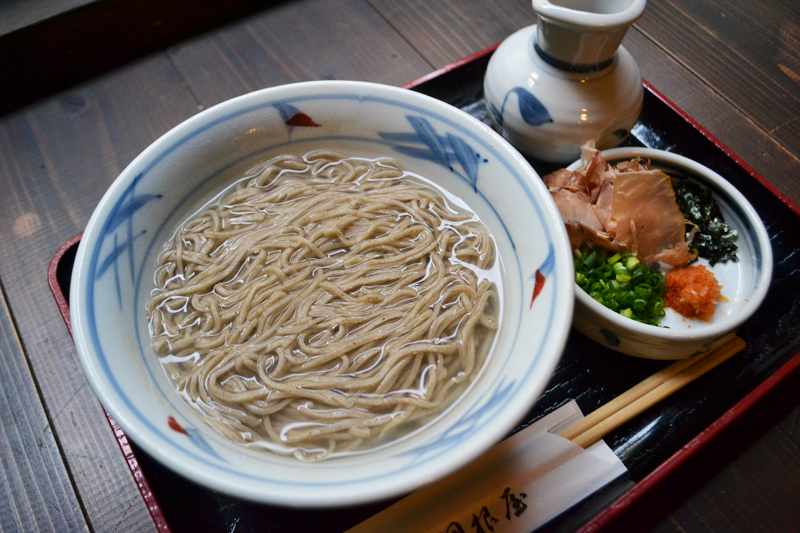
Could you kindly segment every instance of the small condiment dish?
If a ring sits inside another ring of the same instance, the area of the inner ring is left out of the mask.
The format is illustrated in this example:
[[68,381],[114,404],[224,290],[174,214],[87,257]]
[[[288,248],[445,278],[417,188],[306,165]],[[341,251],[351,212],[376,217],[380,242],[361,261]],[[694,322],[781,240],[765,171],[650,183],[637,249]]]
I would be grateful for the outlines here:
[[[722,288],[722,296],[726,299],[717,304],[715,314],[710,322],[686,318],[669,308],[658,326],[647,325],[625,317],[603,306],[576,285],[576,301],[573,325],[581,332],[597,342],[621,353],[651,359],[679,359],[707,351],[723,343],[752,315],[762,302],[768,290],[772,273],[772,252],[768,234],[759,215],[743,195],[722,176],[701,164],[682,156],[661,150],[642,148],[616,148],[600,152],[609,164],[641,157],[650,160],[653,168],[658,168],[673,176],[688,178],[710,189],[729,226],[738,232],[738,262],[718,263],[712,267],[707,260],[701,258],[695,263],[704,265],[713,272]],[[580,160],[567,167],[572,171],[580,169]]]

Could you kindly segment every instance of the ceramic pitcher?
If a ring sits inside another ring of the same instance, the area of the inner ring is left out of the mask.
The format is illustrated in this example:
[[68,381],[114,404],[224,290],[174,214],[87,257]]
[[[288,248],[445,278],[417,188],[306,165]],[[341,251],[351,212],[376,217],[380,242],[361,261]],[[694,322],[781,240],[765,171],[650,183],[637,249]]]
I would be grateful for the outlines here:
[[643,95],[642,79],[637,64],[621,43],[630,25],[640,17],[647,0],[532,0],[538,23],[515,32],[500,45],[489,62],[484,82],[485,99],[489,113],[496,126],[513,145],[526,155],[542,161],[568,163],[579,158],[581,145],[592,139],[600,150],[617,146],[628,136],[641,111]]

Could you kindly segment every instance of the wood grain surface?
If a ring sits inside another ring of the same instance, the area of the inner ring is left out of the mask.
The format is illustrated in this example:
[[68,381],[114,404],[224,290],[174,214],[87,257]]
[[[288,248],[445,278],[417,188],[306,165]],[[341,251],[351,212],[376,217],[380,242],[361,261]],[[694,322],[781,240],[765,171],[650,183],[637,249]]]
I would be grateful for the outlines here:
[[637,25],[637,29],[650,38],[749,119],[753,121],[793,153],[800,153],[800,136],[796,135],[800,110],[800,16],[796,10],[780,3],[734,0],[697,2],[692,0],[670,0],[659,2],[651,2]]
[[[10,0],[0,4],[0,17],[5,17],[0,24],[0,115],[77,84],[90,77],[100,75],[195,35],[199,32],[214,29],[283,0],[24,0]],[[29,25],[18,27],[25,20]]]
[[[7,230],[0,233],[0,276],[23,344],[50,419],[92,529],[99,531],[128,531],[130,523],[153,524],[137,490],[96,397],[87,384],[75,356],[75,351],[58,310],[54,307],[44,275],[51,257],[63,242],[82,231],[97,202],[119,172],[155,138],[197,111],[192,95],[166,57],[161,55],[53,98],[6,118],[0,125],[0,183],[7,193],[0,196],[0,222]],[[74,507],[74,501],[60,504],[67,508]]]
[[51,427],[41,403],[5,301],[0,301],[0,404],[0,463],[0,531],[76,531],[88,529],[80,508]]
[[529,1],[507,1],[491,2],[471,0],[448,0],[433,2],[413,0],[368,0],[375,10],[395,28],[433,68],[439,68],[501,41],[514,31],[535,23],[535,17]]
[[673,102],[778,188],[796,203],[800,202],[800,183],[794,176],[800,175],[800,151],[790,151],[755,122],[743,114],[735,111],[730,103],[710,86],[695,76],[675,58],[664,54],[658,43],[635,29],[626,36],[624,44],[637,61],[643,76]]
[[57,16],[71,10],[99,0],[60,0],[56,2],[49,0],[7,0],[0,4],[0,36],[29,26]]
[[430,67],[364,0],[300,0],[277,6],[229,27],[170,49],[170,57],[201,105],[207,107],[241,94],[270,86],[303,81],[343,79],[368,81],[394,85],[401,85],[430,71]]
[[[0,224],[0,280],[3,290],[0,314],[0,531],[148,531],[154,527],[97,401],[82,375],[72,344],[48,290],[45,277],[48,261],[61,244],[82,230],[101,196],[120,171],[150,142],[197,111],[246,92],[283,83],[319,79],[353,79],[400,85],[495,43],[535,20],[528,0],[441,0],[297,0],[275,3],[259,13],[188,40],[0,118]],[[743,0],[652,0],[623,43],[638,62],[644,77],[794,201],[800,204],[800,8],[794,0],[747,1]],[[795,411],[682,504],[654,530],[659,532],[800,531],[800,409]]]

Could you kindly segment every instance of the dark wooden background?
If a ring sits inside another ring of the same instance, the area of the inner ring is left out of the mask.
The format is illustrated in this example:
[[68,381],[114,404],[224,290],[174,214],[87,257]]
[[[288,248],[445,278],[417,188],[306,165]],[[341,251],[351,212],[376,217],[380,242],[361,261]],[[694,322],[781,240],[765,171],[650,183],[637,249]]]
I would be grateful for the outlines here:
[[[353,79],[400,85],[495,43],[534,20],[530,2],[523,0],[304,0],[273,2],[222,0],[72,0],[55,10],[51,2],[38,0],[0,5],[0,244],[0,531],[145,531],[155,529],[99,404],[82,375],[70,338],[46,285],[47,263],[61,244],[82,231],[99,199],[118,174],[146,145],[181,121],[218,102],[262,87],[313,79]],[[636,59],[644,77],[794,201],[800,203],[800,6],[796,0],[652,0],[623,43]],[[712,472],[699,472],[696,482],[667,504],[669,513],[657,517],[655,532],[800,531],[800,409],[788,416],[775,422],[744,454]]]

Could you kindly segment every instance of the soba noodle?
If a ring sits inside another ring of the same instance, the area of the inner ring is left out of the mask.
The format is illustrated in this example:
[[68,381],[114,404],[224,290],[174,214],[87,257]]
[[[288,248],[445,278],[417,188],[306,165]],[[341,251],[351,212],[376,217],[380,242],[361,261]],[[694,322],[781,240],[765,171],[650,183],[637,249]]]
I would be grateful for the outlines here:
[[152,343],[180,394],[204,414],[213,427],[236,442],[312,460],[377,445],[393,437],[397,426],[415,428],[432,418],[479,374],[497,324],[498,290],[485,274],[495,260],[494,241],[474,214],[447,201],[444,195],[419,179],[410,178],[393,159],[366,160],[320,151],[301,156],[279,156],[261,165],[182,225],[160,255],[153,291],[147,305]]

